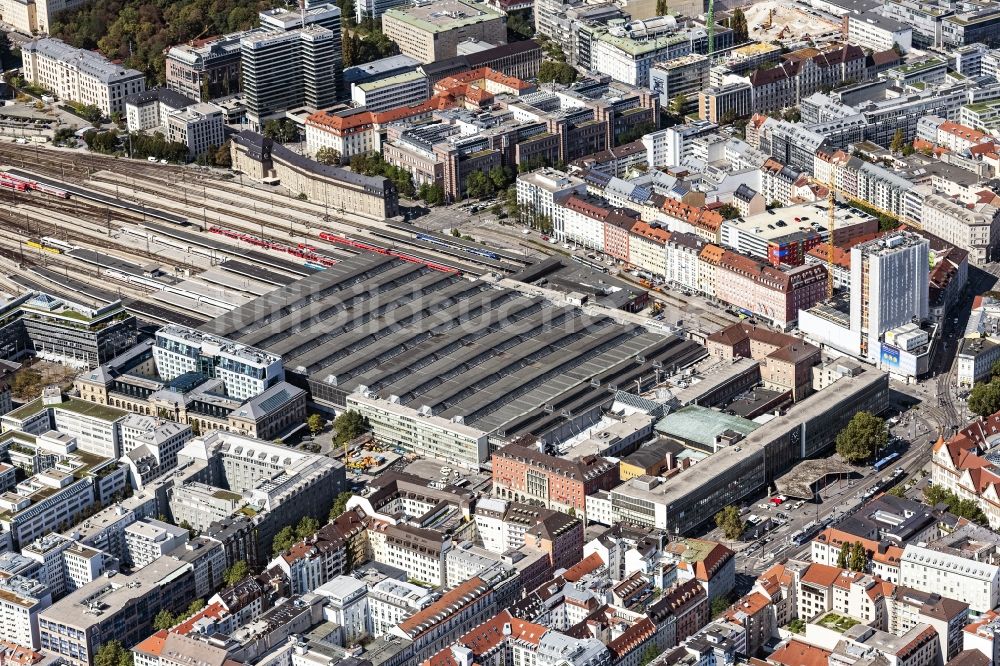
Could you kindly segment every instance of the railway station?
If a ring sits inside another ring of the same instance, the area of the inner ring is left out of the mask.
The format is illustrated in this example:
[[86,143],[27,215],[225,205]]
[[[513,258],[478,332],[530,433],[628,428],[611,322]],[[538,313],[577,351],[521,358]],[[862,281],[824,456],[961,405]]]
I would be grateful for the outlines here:
[[[705,357],[706,353],[698,344],[635,324],[622,324],[604,313],[587,313],[571,304],[530,295],[388,255],[362,254],[263,296],[202,326],[201,330],[282,356],[287,370],[308,384],[314,400],[335,407],[360,409],[373,423],[390,418],[407,420],[414,429],[434,431],[439,440],[452,442],[454,451],[440,454],[459,464],[479,464],[492,446],[530,432],[536,435],[588,427],[613,400],[616,389],[649,390],[659,369],[674,372]],[[423,435],[395,435],[408,450],[425,446]]]

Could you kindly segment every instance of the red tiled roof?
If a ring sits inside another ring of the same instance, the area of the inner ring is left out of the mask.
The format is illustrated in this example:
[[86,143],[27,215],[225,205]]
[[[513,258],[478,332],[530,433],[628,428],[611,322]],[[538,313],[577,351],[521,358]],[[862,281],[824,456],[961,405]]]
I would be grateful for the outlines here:
[[163,648],[169,634],[167,630],[160,630],[143,640],[132,649],[146,654],[159,656]]
[[606,565],[598,553],[594,552],[589,555],[568,569],[563,574],[563,578],[569,582],[574,582],[578,581],[586,575],[595,571],[601,567]]
[[769,656],[767,662],[784,666],[826,666],[831,652],[805,643],[796,639],[792,639]]
[[823,587],[831,587],[841,573],[842,569],[835,567],[818,563],[812,563],[806,570],[801,578],[802,581]]
[[[505,610],[463,635],[456,643],[471,650],[477,663],[480,657],[495,649],[508,638],[528,643],[537,646],[542,636],[549,630],[545,627],[512,616]],[[450,646],[449,645],[422,662],[420,666],[458,666]]]

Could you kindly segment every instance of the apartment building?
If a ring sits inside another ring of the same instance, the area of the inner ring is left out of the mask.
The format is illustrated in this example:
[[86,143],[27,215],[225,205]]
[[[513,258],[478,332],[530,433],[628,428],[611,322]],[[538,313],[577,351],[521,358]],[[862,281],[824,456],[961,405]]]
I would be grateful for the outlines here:
[[403,524],[380,526],[381,539],[370,538],[374,559],[407,571],[411,578],[436,586],[444,586],[447,581],[446,556],[453,546],[450,537],[436,530],[424,529]]
[[189,540],[189,530],[177,527],[155,519],[147,518],[130,524],[124,531],[127,558],[126,562],[134,569],[141,568],[181,546]]
[[459,43],[469,39],[475,39],[495,45],[506,43],[506,17],[484,3],[468,0],[440,0],[436,2],[419,2],[410,7],[396,7],[385,10],[382,15],[382,24],[385,35],[399,46],[401,53],[424,63],[435,63],[456,56]]
[[477,501],[473,518],[485,549],[493,553],[502,554],[528,546],[544,553],[549,562],[551,570],[568,569],[582,558],[583,540],[583,524],[580,519],[549,509],[492,498]]
[[969,261],[974,265],[980,266],[994,258],[997,243],[1000,242],[1000,209],[990,204],[974,204],[971,208],[959,202],[934,194],[928,194],[922,198],[921,221],[924,230],[969,253]]
[[[966,604],[974,612],[984,612],[996,606],[1000,597],[1000,570],[993,555],[977,560],[972,559],[959,550],[942,543],[931,547],[908,544],[904,549],[900,570],[900,584],[925,592],[934,592]],[[948,539],[947,543],[963,548],[962,534]],[[975,548],[982,548],[982,544],[972,541],[966,545]]]
[[46,585],[31,578],[16,575],[0,579],[0,639],[36,650],[41,647],[39,635],[38,614],[52,604],[52,596]]
[[338,625],[343,633],[343,640],[346,645],[354,645],[361,639],[371,635],[370,612],[368,602],[368,590],[366,584],[351,576],[340,575],[315,589],[315,593],[326,599],[325,617]]
[[368,537],[364,514],[352,509],[324,525],[316,533],[306,540],[296,543],[293,547],[277,556],[266,568],[280,570],[285,574],[292,594],[305,594],[339,575],[345,574],[362,563],[368,543]]
[[111,63],[95,52],[74,48],[57,39],[43,38],[30,41],[22,45],[22,73],[26,81],[52,92],[62,99],[95,106],[106,116],[125,112],[125,101],[128,96],[142,92],[145,88],[145,76],[140,72]]
[[650,277],[665,276],[667,271],[665,247],[671,236],[670,232],[658,225],[653,226],[641,221],[636,221],[630,230],[630,234],[628,263],[644,272]]
[[586,193],[586,184],[583,179],[551,168],[545,168],[519,175],[516,181],[517,201],[522,210],[528,211],[528,215],[544,216],[551,221],[554,230],[565,230],[565,208],[562,204],[572,195],[581,195]]
[[132,647],[131,651],[135,666],[184,666],[192,664],[202,664],[206,666],[220,666],[234,661],[230,658],[230,650],[200,639],[175,631],[159,631]]
[[420,662],[451,643],[469,627],[477,625],[492,615],[495,608],[493,587],[481,578],[475,577],[446,592],[437,600],[390,629],[387,634],[412,641],[411,649],[413,660]]
[[58,655],[73,666],[90,666],[102,645],[111,640],[119,640],[126,645],[134,645],[150,635],[154,617],[161,609],[176,613],[185,609],[194,597],[194,578],[191,565],[168,556],[132,573],[119,572],[112,576],[105,575],[73,592],[42,611],[38,618],[41,649],[48,653]]
[[390,579],[386,579],[374,585],[368,592],[368,604],[372,627],[371,628],[372,636],[377,637],[382,636],[409,617],[429,606],[435,599],[434,594],[423,587],[412,583]]
[[964,630],[968,622],[969,610],[968,604],[941,595],[935,592],[926,592],[897,585],[889,599],[889,632],[901,636],[916,626],[923,624],[930,625],[934,630],[940,641],[940,653],[945,663],[956,657],[963,649]]

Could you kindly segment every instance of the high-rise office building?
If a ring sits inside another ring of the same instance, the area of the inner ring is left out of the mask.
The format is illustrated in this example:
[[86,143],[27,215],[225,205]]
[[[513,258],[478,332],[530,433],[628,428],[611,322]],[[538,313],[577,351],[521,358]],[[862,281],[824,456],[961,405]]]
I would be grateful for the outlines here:
[[850,323],[852,332],[860,332],[861,354],[871,362],[878,362],[881,347],[880,340],[885,331],[914,322],[918,323],[928,318],[929,242],[915,233],[902,231],[889,234],[878,239],[856,245],[851,250],[851,288]]
[[243,91],[249,121],[252,128],[259,129],[266,119],[297,108],[307,108],[313,111],[334,105],[342,84],[341,19],[340,9],[334,4],[309,5],[303,10],[270,10],[260,14],[261,27],[245,35],[240,41]]

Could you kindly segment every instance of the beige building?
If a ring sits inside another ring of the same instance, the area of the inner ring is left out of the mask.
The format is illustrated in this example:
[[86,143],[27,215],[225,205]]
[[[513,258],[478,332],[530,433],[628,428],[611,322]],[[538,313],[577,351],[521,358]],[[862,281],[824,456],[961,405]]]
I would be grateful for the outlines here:
[[85,0],[0,0],[0,20],[11,26],[17,31],[24,34],[47,34],[49,30],[51,19],[57,14],[68,9],[72,9],[84,4]]
[[468,0],[443,0],[432,3],[419,2],[415,6],[388,9],[382,17],[383,31],[390,39],[399,45],[401,53],[427,64],[457,56],[457,47],[460,42],[475,39],[495,45],[506,44],[505,17],[485,4]]
[[232,169],[259,181],[279,183],[294,192],[299,192],[311,201],[322,203],[333,213],[349,213],[366,218],[380,221],[398,215],[398,193],[390,180],[383,177],[368,177],[336,167],[327,166],[297,154],[257,133],[244,130],[232,138],[231,145]]
[[95,106],[108,116],[116,112],[125,114],[125,97],[145,91],[145,77],[141,72],[112,63],[96,53],[74,48],[58,39],[44,38],[27,42],[22,48],[22,73],[25,79],[31,83],[54,93],[61,99]]

